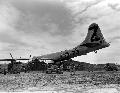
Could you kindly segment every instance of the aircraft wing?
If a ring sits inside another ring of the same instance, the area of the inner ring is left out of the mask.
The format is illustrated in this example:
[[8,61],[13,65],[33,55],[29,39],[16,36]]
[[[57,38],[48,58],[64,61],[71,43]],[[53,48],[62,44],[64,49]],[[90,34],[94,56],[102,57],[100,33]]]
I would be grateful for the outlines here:
[[9,61],[20,60],[30,60],[25,58],[24,58],[22,59],[0,59],[0,61]]
[[41,58],[41,60],[54,60],[51,58]]
[[11,61],[16,59],[0,59],[0,61]]
[[26,58],[21,58],[19,59],[14,59],[17,60],[30,60]]

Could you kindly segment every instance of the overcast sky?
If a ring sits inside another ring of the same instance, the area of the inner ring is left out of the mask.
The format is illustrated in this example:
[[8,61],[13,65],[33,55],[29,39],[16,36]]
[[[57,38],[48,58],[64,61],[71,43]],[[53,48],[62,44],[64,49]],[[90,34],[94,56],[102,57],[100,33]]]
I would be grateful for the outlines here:
[[94,22],[98,24],[99,25],[104,36],[107,42],[111,42],[111,43],[110,47],[101,50],[100,49],[96,55],[93,51],[85,56],[82,56],[74,58],[74,60],[90,62],[91,63],[101,63],[112,62],[119,63],[120,65],[120,1],[118,0],[0,0],[0,58],[10,58],[9,52],[10,53],[11,52],[15,58],[22,57],[29,57],[29,55],[35,56],[49,53],[56,52],[66,49],[70,49],[81,43],[85,38],[87,34],[89,25]]

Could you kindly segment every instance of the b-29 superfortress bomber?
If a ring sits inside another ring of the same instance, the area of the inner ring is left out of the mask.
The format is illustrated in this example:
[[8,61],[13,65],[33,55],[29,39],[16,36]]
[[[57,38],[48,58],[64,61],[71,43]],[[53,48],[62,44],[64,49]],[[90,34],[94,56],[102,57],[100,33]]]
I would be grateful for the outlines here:
[[[85,39],[82,43],[75,47],[75,48],[59,52],[48,54],[40,56],[35,56],[31,59],[33,60],[38,59],[40,61],[44,61],[45,63],[49,63],[56,64],[57,62],[61,62],[65,60],[69,60],[70,59],[78,56],[85,55],[90,52],[91,52],[95,51],[93,52],[97,53],[97,50],[111,46],[110,45],[110,44],[106,42],[104,38],[102,33],[101,32],[100,28],[99,28],[98,24],[94,23],[93,23],[89,26],[87,35]],[[53,68],[49,70],[51,74],[51,71],[55,71],[52,69],[54,69],[54,65]]]
[[[53,71],[60,73],[61,73],[60,68],[62,66],[56,67],[57,62],[58,63],[62,63],[65,60],[70,60],[70,59],[78,56],[85,55],[90,52],[91,52],[95,51],[93,52],[97,53],[97,50],[111,46],[110,45],[110,44],[106,42],[100,29],[98,25],[99,24],[93,23],[89,26],[87,35],[85,39],[82,43],[75,47],[75,48],[59,52],[48,54],[40,56],[34,56],[32,59],[32,61],[35,61],[36,59],[41,62],[41,61],[46,63],[49,64],[50,64],[51,62],[52,66],[49,66],[51,67],[47,69],[47,72],[52,73],[52,71],[55,72]],[[13,62],[15,59],[13,59],[13,56],[12,59],[0,59],[0,61],[12,61],[10,62],[14,65],[15,62]],[[30,60],[28,59],[20,59],[21,60]],[[16,59],[16,60],[20,60],[18,59]]]
[[75,57],[83,55],[85,55],[90,52],[91,52],[95,51],[93,52],[97,53],[97,50],[107,47],[111,46],[110,45],[110,44],[106,42],[104,38],[98,25],[99,24],[93,23],[89,26],[87,35],[84,41],[79,45],[72,49],[59,52],[48,54],[40,56],[35,56],[34,55],[33,60],[36,59],[41,60],[47,62],[48,59],[49,61],[55,63],[59,61],[68,60]]

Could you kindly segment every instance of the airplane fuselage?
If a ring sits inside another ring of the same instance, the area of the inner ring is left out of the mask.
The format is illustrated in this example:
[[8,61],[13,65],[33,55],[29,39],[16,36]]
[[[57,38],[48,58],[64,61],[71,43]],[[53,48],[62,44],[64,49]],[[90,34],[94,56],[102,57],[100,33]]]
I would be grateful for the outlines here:
[[73,58],[78,56],[85,55],[90,52],[98,50],[109,46],[109,45],[110,44],[106,43],[102,45],[96,44],[91,45],[93,44],[88,45],[90,44],[88,44],[83,46],[82,44],[82,46],[78,46],[72,49],[59,52],[49,54],[41,56],[33,57],[33,59],[38,58],[36,59],[43,60],[53,60],[54,62],[66,60]]

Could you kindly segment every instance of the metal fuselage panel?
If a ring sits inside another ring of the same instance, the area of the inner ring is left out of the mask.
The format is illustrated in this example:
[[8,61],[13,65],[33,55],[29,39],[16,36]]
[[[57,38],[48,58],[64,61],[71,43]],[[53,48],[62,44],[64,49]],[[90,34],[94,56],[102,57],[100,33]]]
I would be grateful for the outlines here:
[[71,49],[72,50],[67,50],[59,52],[54,53],[41,56],[35,57],[38,58],[40,61],[41,59],[46,60],[53,60],[55,62],[59,61],[68,60],[68,59],[83,55],[85,55],[90,52],[98,50],[109,46],[107,42],[106,44],[98,45],[92,47],[80,46],[80,45],[75,48]]

